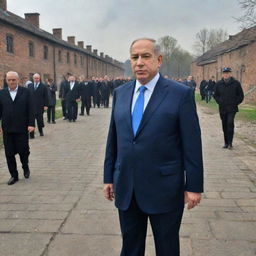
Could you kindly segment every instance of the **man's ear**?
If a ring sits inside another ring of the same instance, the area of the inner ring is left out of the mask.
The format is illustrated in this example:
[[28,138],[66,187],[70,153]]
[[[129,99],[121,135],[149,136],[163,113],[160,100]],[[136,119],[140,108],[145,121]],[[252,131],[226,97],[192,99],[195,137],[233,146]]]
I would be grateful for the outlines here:
[[164,56],[160,55],[158,57],[158,68],[160,68],[163,62],[163,57]]

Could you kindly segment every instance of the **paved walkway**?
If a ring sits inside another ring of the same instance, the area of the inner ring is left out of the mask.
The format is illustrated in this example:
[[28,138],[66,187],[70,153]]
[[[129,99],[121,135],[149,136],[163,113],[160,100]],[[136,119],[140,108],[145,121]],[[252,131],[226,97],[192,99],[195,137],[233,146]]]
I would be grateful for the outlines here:
[[[80,117],[76,123],[68,123],[62,120],[58,120],[56,125],[47,125],[45,129],[45,137],[37,137],[31,143],[31,150],[30,165],[32,174],[30,180],[24,180],[20,171],[20,181],[13,186],[7,186],[5,182],[9,179],[3,150],[0,151],[0,256],[112,256],[119,255],[121,241],[117,213],[112,203],[105,201],[102,194],[102,168],[107,128],[109,121],[110,109],[92,109],[92,115],[88,117]],[[222,139],[220,124],[218,115],[210,115],[199,109],[203,136],[205,171],[205,190],[204,199],[199,207],[190,211],[185,210],[181,232],[181,256],[251,256],[256,255],[256,189],[255,184],[256,178],[256,153],[255,149],[241,140],[235,139],[233,151],[221,149]],[[155,256],[151,231],[149,231],[146,256]]]

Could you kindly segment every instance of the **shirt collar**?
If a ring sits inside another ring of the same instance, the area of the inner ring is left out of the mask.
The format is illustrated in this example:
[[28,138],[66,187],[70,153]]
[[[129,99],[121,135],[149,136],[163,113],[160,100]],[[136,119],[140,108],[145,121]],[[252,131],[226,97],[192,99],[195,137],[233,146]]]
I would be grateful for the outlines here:
[[[153,91],[160,76],[159,72],[158,72],[153,79],[148,82],[148,83],[144,85],[147,89],[148,90],[152,92],[153,92]],[[138,92],[139,88],[143,85],[137,80],[136,81],[135,88],[135,92]]]
[[13,90],[12,90],[8,87],[9,92],[17,92],[18,90],[18,84],[17,87]]

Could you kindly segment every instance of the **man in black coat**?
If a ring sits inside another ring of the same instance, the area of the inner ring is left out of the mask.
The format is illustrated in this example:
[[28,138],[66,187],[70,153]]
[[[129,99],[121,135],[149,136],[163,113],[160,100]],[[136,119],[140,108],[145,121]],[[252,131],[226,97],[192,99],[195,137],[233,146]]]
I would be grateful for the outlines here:
[[18,153],[20,157],[25,178],[29,178],[30,174],[28,163],[29,153],[30,155],[29,146],[29,142],[28,133],[34,131],[35,123],[34,107],[34,103],[32,93],[28,89],[18,85],[19,81],[19,75],[15,72],[9,71],[6,76],[8,87],[0,91],[0,120],[2,120],[2,125],[0,129],[0,133],[3,133],[3,139],[5,151],[6,158],[8,167],[11,177],[7,184],[11,185],[15,183],[19,180],[15,155]]
[[[40,134],[40,136],[44,136],[43,130],[44,124],[43,116],[44,112],[44,110],[47,110],[48,108],[48,92],[46,86],[39,80],[41,79],[39,74],[37,73],[36,72],[33,76],[33,83],[32,83],[28,85],[28,89],[32,92],[34,98],[35,106],[35,117],[37,121],[38,130]],[[34,139],[34,132],[31,132],[30,134],[30,138],[33,139]]]
[[67,117],[70,123],[71,121],[75,122],[77,118],[78,108],[78,103],[76,102],[80,101],[80,89],[78,81],[77,83],[74,76],[72,75],[70,76],[69,77],[69,82],[67,87],[66,88],[64,95],[63,95],[67,102]]
[[86,109],[86,113],[89,117],[90,113],[91,104],[92,88],[92,83],[89,83],[87,80],[86,81],[84,76],[81,76],[80,79],[80,85],[79,83],[80,89],[80,95],[82,103],[81,104],[81,111],[80,115],[83,116],[84,114],[84,108]]
[[63,116],[63,120],[66,120],[67,118],[67,104],[65,96],[64,98],[68,85],[69,87],[68,79],[71,74],[69,73],[68,72],[66,76],[63,76],[64,79],[63,80],[60,84],[59,93],[59,97],[61,101],[62,110]]
[[235,116],[238,111],[238,105],[244,100],[244,94],[240,82],[233,78],[231,75],[232,69],[226,66],[223,70],[223,76],[221,80],[217,82],[215,88],[214,97],[219,106],[219,110],[224,136],[224,144],[223,148],[233,149],[232,143],[234,132],[234,120]]
[[55,113],[56,99],[56,95],[57,87],[54,83],[53,79],[51,78],[47,79],[46,80],[46,84],[48,92],[48,101],[47,117],[47,121],[48,123],[52,122],[53,124],[57,123],[55,121]]
[[200,84],[199,90],[200,89],[201,100],[204,100],[206,96],[206,92],[207,82],[205,79],[203,79]]

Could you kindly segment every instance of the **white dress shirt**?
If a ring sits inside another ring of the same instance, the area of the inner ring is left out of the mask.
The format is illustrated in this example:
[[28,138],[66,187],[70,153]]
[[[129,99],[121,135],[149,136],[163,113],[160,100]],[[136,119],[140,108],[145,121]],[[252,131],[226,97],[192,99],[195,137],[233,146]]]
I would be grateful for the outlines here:
[[[147,88],[144,93],[144,107],[143,111],[145,111],[147,105],[150,99],[156,85],[157,81],[158,81],[160,76],[158,72],[153,79],[143,86],[145,86]],[[137,79],[136,81],[135,88],[132,101],[131,113],[132,113],[137,99],[140,93],[139,89],[141,85],[141,84]]]
[[18,86],[13,90],[12,91],[9,87],[8,89],[11,97],[13,101],[14,101],[17,94],[18,88]]
[[70,89],[72,90],[74,86],[75,83],[74,82],[70,82]]

